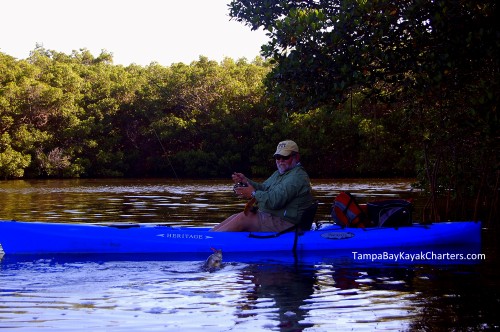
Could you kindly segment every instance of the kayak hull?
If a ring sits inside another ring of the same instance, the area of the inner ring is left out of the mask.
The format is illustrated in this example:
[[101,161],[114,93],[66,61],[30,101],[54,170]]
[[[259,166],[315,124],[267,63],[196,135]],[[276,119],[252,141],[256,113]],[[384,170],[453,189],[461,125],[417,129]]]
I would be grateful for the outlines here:
[[[295,238],[295,231],[272,237],[273,233],[219,232],[209,232],[207,228],[174,227],[149,224],[117,224],[111,225],[0,221],[0,244],[5,254],[27,254],[31,255],[48,254],[130,254],[207,253],[212,248],[221,249],[225,253],[266,252],[283,252],[292,250]],[[298,235],[296,250],[300,252],[335,250],[354,250],[412,248],[424,247],[429,248],[448,246],[479,245],[481,241],[481,224],[477,222],[447,222],[428,225],[415,225],[396,228],[350,229],[332,225]]]

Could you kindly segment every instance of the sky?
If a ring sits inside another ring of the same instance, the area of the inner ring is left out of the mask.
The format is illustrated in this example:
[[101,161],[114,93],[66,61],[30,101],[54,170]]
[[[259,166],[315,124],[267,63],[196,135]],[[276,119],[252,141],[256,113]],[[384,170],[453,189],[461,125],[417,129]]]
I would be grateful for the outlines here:
[[113,63],[127,66],[133,63],[145,66],[153,62],[166,66],[180,62],[188,64],[199,59],[201,55],[220,62],[227,56],[236,60],[244,57],[250,61],[259,55],[260,46],[269,40],[262,30],[253,31],[242,23],[230,19],[228,6],[229,0],[87,0],[83,1],[71,0],[0,0],[0,51],[18,59],[26,59],[38,44],[49,50],[70,54],[74,50],[87,49],[96,57],[104,50],[113,54]]

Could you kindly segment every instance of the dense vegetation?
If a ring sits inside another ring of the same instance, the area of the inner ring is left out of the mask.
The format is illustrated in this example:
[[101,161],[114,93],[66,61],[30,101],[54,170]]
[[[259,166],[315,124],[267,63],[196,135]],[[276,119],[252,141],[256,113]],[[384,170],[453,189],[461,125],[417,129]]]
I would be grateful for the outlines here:
[[180,63],[167,67],[154,63],[146,67],[113,65],[111,54],[104,52],[96,57],[85,49],[68,55],[38,47],[27,60],[16,60],[6,54],[0,54],[1,89],[0,94],[1,137],[0,154],[0,178],[30,177],[93,177],[116,176],[227,177],[236,169],[258,176],[265,176],[273,169],[272,154],[278,141],[287,137],[295,139],[303,149],[304,158],[312,175],[318,177],[345,175],[414,175],[414,162],[411,151],[405,150],[400,135],[391,135],[388,130],[398,118],[384,117],[384,125],[372,126],[372,116],[367,118],[350,106],[334,112],[327,108],[312,109],[306,113],[285,113],[268,102],[263,82],[272,67],[259,57],[252,61],[227,59],[218,64],[203,57],[189,65]]
[[[497,107],[499,100],[499,33],[496,22],[497,5],[494,0],[462,2],[418,0],[408,1],[320,0],[308,1],[235,0],[230,5],[230,16],[256,29],[261,27],[269,32],[270,42],[262,48],[265,59],[257,57],[253,61],[226,59],[219,63],[203,57],[190,64],[179,63],[166,67],[159,64],[122,66],[113,64],[112,54],[104,51],[96,57],[84,49],[67,54],[38,47],[23,61],[0,52],[0,178],[43,177],[103,177],[116,176],[227,177],[234,169],[255,176],[266,176],[273,168],[271,155],[279,139],[290,138],[298,142],[311,177],[354,176],[416,176],[420,187],[426,189],[430,197],[428,209],[431,218],[439,219],[437,197],[446,197],[447,211],[457,211],[463,215],[486,206],[492,215],[497,214],[499,170],[499,123]],[[441,219],[454,217],[441,212]]]
[[[289,112],[308,112],[312,109],[331,109],[333,113],[339,108],[352,104],[353,116],[359,119],[353,128],[360,137],[355,143],[362,154],[356,162],[357,169],[362,171],[383,170],[392,165],[400,170],[413,163],[421,186],[430,194],[428,208],[430,218],[434,219],[454,217],[439,212],[438,197],[445,197],[446,211],[454,211],[463,216],[467,209],[478,211],[480,206],[489,206],[492,215],[497,213],[499,182],[499,127],[498,109],[500,88],[499,83],[500,32],[498,22],[498,3],[493,0],[471,1],[421,0],[233,0],[230,5],[232,17],[255,29],[260,28],[267,30],[271,41],[263,47],[263,54],[275,65],[266,79],[267,90],[276,104]],[[339,154],[332,154],[331,158],[338,158]],[[362,158],[370,162],[363,165]]]

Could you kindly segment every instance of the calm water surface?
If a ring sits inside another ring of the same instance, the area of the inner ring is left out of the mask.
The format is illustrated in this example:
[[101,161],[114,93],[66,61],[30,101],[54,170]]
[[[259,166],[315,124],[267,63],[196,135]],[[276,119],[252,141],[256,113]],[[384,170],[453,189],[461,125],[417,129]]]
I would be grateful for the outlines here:
[[[292,255],[283,257],[237,257],[225,255],[223,268],[213,273],[203,271],[202,266],[206,255],[182,260],[152,256],[100,257],[4,257],[0,264],[0,328],[18,331],[42,330],[151,331],[203,330],[208,331],[343,331],[349,330],[418,331],[472,331],[500,329],[500,287],[496,236],[485,231],[483,250],[487,260],[456,264],[450,261],[439,264],[370,262],[356,260],[344,254],[294,259]],[[63,222],[147,222],[194,226],[211,226],[233,213],[240,211],[245,203],[233,197],[230,181],[176,181],[143,179],[137,180],[86,180],[14,181],[0,182],[0,219]],[[328,220],[331,200],[341,190],[351,191],[362,201],[387,197],[417,197],[407,180],[313,180],[315,196],[320,200],[319,219]]]

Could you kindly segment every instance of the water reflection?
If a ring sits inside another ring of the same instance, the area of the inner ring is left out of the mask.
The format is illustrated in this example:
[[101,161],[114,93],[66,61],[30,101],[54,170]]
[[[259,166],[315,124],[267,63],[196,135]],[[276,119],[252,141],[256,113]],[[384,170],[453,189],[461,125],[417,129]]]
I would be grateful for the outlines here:
[[[211,181],[183,183],[161,180],[53,180],[49,181],[18,181],[0,182],[0,197],[5,202],[0,208],[0,214],[3,219],[11,219],[31,221],[80,222],[124,221],[145,222],[158,222],[172,224],[195,224],[219,221],[230,212],[225,209],[235,210],[237,206],[244,203],[233,199],[232,204],[223,204],[224,200],[230,196],[227,183]],[[207,215],[211,220],[206,220]]]
[[[204,272],[201,267],[209,252],[204,255],[183,260],[163,257],[131,256],[109,258],[100,256],[64,258],[54,257],[5,257],[0,263],[0,328],[27,330],[37,329],[56,330],[86,329],[97,330],[152,330],[255,331],[262,330],[285,331],[379,330],[476,330],[500,328],[500,322],[497,316],[500,298],[498,263],[495,253],[487,252],[488,261],[470,265],[382,264],[354,261],[351,256],[326,254],[294,261],[292,257],[257,257],[251,253],[246,257],[225,256],[223,268],[215,273]],[[243,207],[244,203],[233,196],[230,181],[173,181],[152,179],[142,180],[82,180],[12,181],[0,182],[0,218],[33,221],[78,222],[156,222],[187,225],[213,225]],[[350,191],[363,201],[381,197],[406,197],[413,194],[407,180],[353,180],[345,181],[313,180],[314,195],[321,201],[319,216],[328,219],[332,199],[341,190]]]
[[[218,180],[176,181],[161,179],[106,179],[92,180],[77,179],[73,180],[21,180],[0,182],[0,198],[3,203],[0,207],[0,218],[29,221],[76,222],[146,222],[180,225],[212,226],[244,207],[244,202],[237,199],[232,192],[232,183],[228,180]],[[411,195],[410,180],[351,180],[347,181],[313,180],[314,194],[320,202],[318,216],[323,219],[328,219],[333,198],[342,190],[351,191],[361,201],[376,197],[399,197]]]
[[482,289],[479,285],[483,278],[478,266],[463,267],[421,266],[410,267],[358,264],[345,257],[339,257],[314,264],[265,261],[246,263],[239,259],[226,261],[222,269],[213,274],[202,270],[203,259],[180,261],[140,259],[134,256],[130,259],[69,258],[18,258],[7,256],[0,264],[0,328],[70,330],[76,323],[79,329],[108,330],[136,329],[141,330],[170,330],[185,328],[190,330],[225,331],[233,330],[244,331],[267,330],[292,331],[373,330],[461,330],[465,325],[474,331],[497,326],[498,288]]
[[495,302],[488,303],[491,307],[479,305],[486,294],[476,294],[474,286],[468,289],[463,285],[478,282],[473,266],[459,272],[453,267],[439,267],[421,266],[412,268],[355,264],[347,258],[338,257],[329,262],[307,263],[291,263],[226,261],[221,270],[210,274],[202,269],[203,259],[182,261],[137,259],[129,260],[41,258],[32,260],[7,257],[0,265],[0,328],[66,330],[77,324],[79,329],[110,330],[132,329],[169,330],[184,328],[191,330],[222,331],[234,330],[243,331],[270,330],[280,331],[385,330],[444,330],[466,326],[478,330],[495,322]]
[[108,329],[132,328],[157,330],[162,329],[186,328],[195,330],[222,331],[237,329],[243,331],[267,330],[300,331],[312,328],[317,331],[356,329],[372,330],[376,325],[400,330],[406,327],[415,313],[410,313],[411,302],[415,296],[400,288],[405,288],[405,281],[392,277],[384,277],[379,280],[373,275],[368,277],[362,270],[328,264],[324,265],[226,262],[221,270],[213,274],[202,270],[203,261],[121,260],[105,261],[80,259],[66,260],[48,258],[18,261],[8,258],[0,264],[0,276],[2,283],[0,290],[0,328],[68,329],[77,322],[79,328]]
[[379,280],[367,277],[365,272],[347,267],[326,264],[312,266],[282,265],[253,265],[243,270],[242,277],[252,280],[253,288],[248,290],[243,304],[239,307],[241,311],[238,315],[239,319],[256,316],[260,316],[265,311],[274,322],[267,327],[278,327],[280,331],[301,331],[308,328],[320,329],[321,331],[342,330],[373,330],[374,326],[384,325],[384,329],[404,330],[408,326],[415,314],[411,303],[415,295],[398,287],[405,288],[404,281],[390,277],[383,278]]
[[244,295],[238,306],[239,310],[237,315],[238,321],[260,315],[264,311],[266,311],[272,323],[270,327],[279,327],[281,331],[298,331],[315,325],[304,321],[308,314],[308,310],[303,306],[313,293],[316,281],[315,270],[307,267],[298,267],[294,265],[251,265],[242,271],[241,276],[241,280],[249,282],[253,285]]

